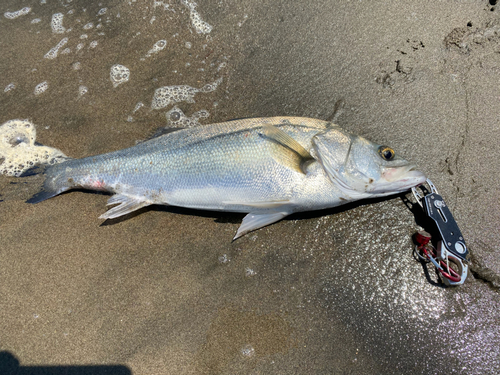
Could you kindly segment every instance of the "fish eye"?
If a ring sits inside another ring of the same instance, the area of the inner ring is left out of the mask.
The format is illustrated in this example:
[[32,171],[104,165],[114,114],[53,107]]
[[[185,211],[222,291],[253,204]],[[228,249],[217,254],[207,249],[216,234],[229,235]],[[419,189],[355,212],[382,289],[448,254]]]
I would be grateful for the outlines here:
[[389,161],[393,159],[395,155],[395,153],[393,149],[387,146],[380,146],[378,150],[378,151],[380,155],[384,160]]

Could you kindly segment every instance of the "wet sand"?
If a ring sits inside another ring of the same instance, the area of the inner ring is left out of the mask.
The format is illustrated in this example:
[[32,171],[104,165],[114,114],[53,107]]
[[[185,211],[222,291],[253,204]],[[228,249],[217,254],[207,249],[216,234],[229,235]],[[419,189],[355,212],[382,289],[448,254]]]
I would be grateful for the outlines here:
[[[277,3],[200,1],[195,11],[214,29],[208,34],[198,34],[191,23],[189,8],[179,3],[101,1],[102,5],[78,0],[68,3],[33,4],[30,14],[14,19],[0,18],[0,89],[14,82],[15,89],[0,93],[1,121],[27,117],[37,125],[37,141],[77,158],[129,147],[168,124],[164,114],[174,106],[150,111],[154,90],[165,85],[188,85],[197,89],[222,77],[223,81],[215,91],[195,94],[195,103],[175,103],[188,116],[204,108],[211,114],[202,124],[244,117],[294,115],[327,119],[340,98],[347,104],[337,123],[349,131],[391,146],[428,173],[451,208],[473,255],[467,282],[459,288],[445,288],[413,258],[411,236],[418,228],[413,215],[399,197],[327,211],[295,216],[231,242],[243,216],[160,207],[145,208],[122,219],[101,222],[108,195],[74,191],[32,206],[24,201],[37,191],[42,177],[17,178],[0,175],[0,371],[12,368],[40,373],[65,370],[69,373],[198,374],[398,374],[419,373],[494,374],[500,372],[500,297],[500,218],[498,176],[500,114],[498,77],[500,41],[500,10],[486,2],[400,2],[382,3],[314,1]],[[130,68],[130,80],[114,88],[109,71],[115,63]],[[54,34],[49,24],[53,13],[64,13],[65,34]],[[43,58],[64,36],[70,39],[54,60]],[[0,13],[22,9],[24,1],[2,1]],[[167,39],[167,48],[146,58],[147,51],[159,40]],[[46,80],[49,86],[45,93],[33,95],[34,86]],[[78,89],[83,84],[89,91],[79,98]]]

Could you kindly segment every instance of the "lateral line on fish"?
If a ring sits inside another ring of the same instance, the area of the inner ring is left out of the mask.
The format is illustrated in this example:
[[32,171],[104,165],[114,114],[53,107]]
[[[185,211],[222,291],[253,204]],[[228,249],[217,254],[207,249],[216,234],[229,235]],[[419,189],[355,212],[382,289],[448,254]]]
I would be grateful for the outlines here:
[[279,201],[257,202],[232,201],[224,201],[221,203],[228,204],[234,204],[251,207],[254,208],[274,208],[281,207],[285,205],[289,204],[292,202],[289,200],[281,200]]

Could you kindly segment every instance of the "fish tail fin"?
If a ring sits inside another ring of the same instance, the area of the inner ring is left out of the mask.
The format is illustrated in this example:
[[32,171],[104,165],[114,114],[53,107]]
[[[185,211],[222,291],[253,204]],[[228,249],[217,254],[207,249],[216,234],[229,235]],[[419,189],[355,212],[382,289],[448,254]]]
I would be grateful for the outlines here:
[[28,170],[21,175],[22,177],[40,174],[44,176],[44,181],[41,190],[25,202],[35,204],[44,201],[72,188],[75,186],[72,179],[67,177],[66,168],[72,159],[54,165],[36,166]]
[[53,197],[59,194],[64,191],[59,192],[55,191],[50,191],[48,190],[44,187],[43,189],[34,195],[25,202],[28,203],[35,204],[43,201]]

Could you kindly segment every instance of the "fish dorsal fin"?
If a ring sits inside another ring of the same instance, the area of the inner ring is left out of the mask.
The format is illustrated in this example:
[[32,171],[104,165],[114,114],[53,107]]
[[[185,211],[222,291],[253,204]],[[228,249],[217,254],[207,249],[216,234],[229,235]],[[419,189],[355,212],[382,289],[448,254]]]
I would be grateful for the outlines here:
[[274,126],[266,123],[262,128],[262,135],[271,140],[282,147],[276,150],[275,158],[280,162],[304,174],[304,165],[306,162],[314,159],[306,149],[288,134]]
[[158,138],[159,138],[167,134],[175,132],[181,130],[185,129],[183,128],[176,128],[163,127],[156,129],[154,133],[143,141],[139,142],[140,143],[141,143],[152,140]]

